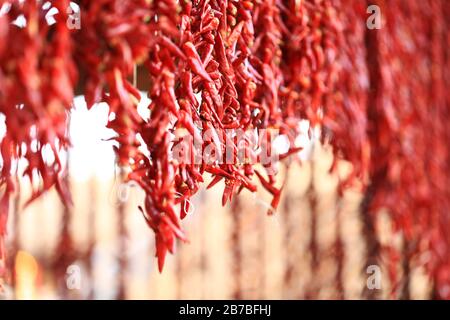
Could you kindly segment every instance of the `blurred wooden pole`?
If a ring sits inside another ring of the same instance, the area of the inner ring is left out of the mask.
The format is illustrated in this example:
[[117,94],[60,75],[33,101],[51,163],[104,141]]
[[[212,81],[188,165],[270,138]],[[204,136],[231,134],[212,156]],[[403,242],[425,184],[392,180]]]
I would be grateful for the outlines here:
[[16,173],[16,187],[12,210],[13,214],[13,237],[10,250],[8,250],[8,257],[6,263],[8,271],[8,281],[15,294],[16,281],[15,266],[15,260],[17,253],[20,249],[20,222],[21,218],[20,216],[21,212],[20,203],[20,196],[21,192],[20,179]]
[[265,299],[266,269],[265,271],[266,261],[266,240],[265,223],[265,219],[269,219],[268,218],[265,213],[261,214],[257,212],[259,214],[258,219],[259,224],[258,227],[259,251],[259,260],[261,267],[259,270],[259,295],[258,299]]
[[232,219],[231,234],[231,238],[233,254],[233,270],[232,275],[233,273],[234,284],[233,299],[237,300],[242,299],[242,252],[241,245],[242,247],[241,230],[241,219],[242,207],[240,198],[237,195],[233,200],[231,206]]
[[[73,240],[70,231],[70,226],[72,211],[73,208],[68,205],[62,205],[62,216],[60,225],[61,227],[58,242],[56,248],[56,253],[53,258],[52,265],[53,274],[56,281],[56,289],[58,293],[58,297],[61,299],[70,299],[69,290],[66,278],[67,274],[67,268],[75,261],[77,254],[73,245]],[[62,183],[66,185],[69,194],[71,194],[70,162],[70,150],[67,150],[65,168],[65,170]],[[66,130],[68,131],[68,135],[70,135],[71,114],[69,112]]]
[[[118,266],[118,285],[116,299],[118,300],[122,300],[126,299],[126,273],[128,268],[127,253],[127,241],[128,237],[126,225],[126,204],[124,200],[120,198],[117,206],[118,232]],[[122,169],[118,169],[120,170],[119,179],[119,185],[125,181],[125,174]]]
[[[201,212],[196,214],[201,214],[203,218],[199,220],[200,227],[199,225],[200,231],[200,258],[201,280],[201,293],[202,299],[207,299],[207,293],[205,289],[206,287],[206,278],[207,280],[206,274],[208,270],[207,251],[206,239],[207,227],[208,227],[205,223],[206,219],[205,215],[208,215],[208,210],[201,210],[205,208],[203,205],[201,209],[200,207]],[[199,198],[201,203],[205,204],[206,202],[204,192],[200,192]]]
[[93,300],[95,298],[94,275],[94,268],[93,257],[95,249],[96,243],[96,220],[97,186],[95,177],[91,177],[89,184],[89,204],[90,202],[89,210],[88,225],[89,233],[88,248],[85,257],[87,268],[87,275],[90,280],[90,290],[88,298],[89,300]]
[[183,287],[183,277],[184,273],[183,266],[183,253],[181,248],[175,256],[175,268],[176,286],[177,284],[176,291],[176,299],[179,300],[183,298],[183,293],[182,295]]
[[[378,240],[374,223],[374,218],[371,213],[370,208],[374,191],[377,188],[373,182],[367,189],[365,193],[362,201],[360,205],[360,214],[362,222],[362,235],[365,242],[366,250],[366,254],[364,268],[363,272],[365,275],[369,266],[375,265],[379,265],[379,257],[381,249],[380,244]],[[367,284],[364,288],[362,295],[364,298],[372,300],[378,297],[377,290],[368,288]]]
[[402,286],[400,295],[400,299],[405,300],[410,300],[411,296],[410,295],[410,278],[411,274],[410,263],[410,258],[412,251],[413,253],[412,248],[413,248],[410,242],[406,241],[406,239],[403,239],[402,256],[402,267],[403,271],[402,280]]
[[[285,201],[283,207],[284,237],[283,239],[286,255],[285,259],[286,263],[283,276],[283,292],[290,291],[291,286],[296,265],[296,261],[292,257],[294,253],[292,252],[291,247],[293,250],[295,246],[292,246],[292,238],[295,231],[294,227],[295,225],[292,220],[292,216],[294,215],[292,203],[293,201],[292,197],[288,191],[286,194]],[[288,297],[282,297],[287,299]]]
[[[126,224],[126,203],[128,199],[123,199],[121,194],[120,196],[117,208],[118,229],[119,241],[118,246],[119,250],[118,255],[118,262],[119,266],[118,275],[118,285],[116,299],[118,300],[122,300],[126,299],[126,275],[128,268],[128,250],[127,246],[128,238],[128,234]],[[131,79],[133,86],[137,87],[139,75],[138,66],[134,65]],[[127,178],[126,174],[123,168],[119,166],[119,173],[118,182],[119,186],[123,186]],[[117,158],[117,164],[121,163],[119,158]],[[120,188],[118,192],[122,192],[122,188]]]
[[337,196],[336,207],[335,235],[335,243],[334,248],[335,246],[336,268],[336,281],[337,299],[341,299],[341,300],[345,299],[345,290],[343,280],[343,270],[344,266],[345,254],[344,245],[342,239],[342,205],[343,199],[342,195],[338,194]]
[[317,234],[318,212],[317,208],[318,202],[316,190],[315,185],[315,179],[316,177],[315,172],[316,168],[315,163],[315,154],[316,150],[315,145],[316,141],[313,141],[310,163],[311,165],[311,172],[310,183],[306,195],[310,210],[310,240],[309,244],[310,260],[311,278],[308,287],[308,289],[305,295],[306,299],[316,299],[318,291],[317,284],[317,271],[319,264],[319,252]]
[[[52,268],[56,281],[56,289],[58,293],[58,297],[61,299],[70,299],[69,292],[66,281],[67,269],[76,258],[75,249],[73,245],[73,240],[70,231],[70,226],[72,211],[72,209],[67,206],[63,206],[62,211],[61,226],[59,238],[56,250],[56,254],[53,258]],[[69,165],[70,161],[68,152],[66,166],[67,170],[64,178],[65,182],[70,191],[70,182]]]
[[[359,208],[360,215],[363,226],[362,235],[364,239],[366,248],[366,255],[363,273],[366,274],[367,268],[372,265],[378,265],[378,260],[381,248],[377,238],[375,227],[375,218],[371,208],[373,199],[378,190],[380,181],[386,181],[387,167],[378,168],[377,172],[370,172],[369,185],[366,189]],[[367,104],[367,115],[369,120],[373,125],[369,130],[368,134],[374,145],[378,145],[377,140],[379,136],[378,132],[380,129],[374,124],[378,123],[378,105],[381,92],[380,79],[382,79],[379,53],[380,31],[367,29],[365,33],[365,41],[367,54],[366,61],[369,73],[369,83],[370,89]],[[365,285],[362,295],[365,299],[376,299],[378,295],[376,290],[370,289]],[[367,0],[368,5],[372,4],[372,0]],[[375,154],[372,154],[372,160],[376,159]],[[374,152],[383,152],[383,150],[374,150]]]

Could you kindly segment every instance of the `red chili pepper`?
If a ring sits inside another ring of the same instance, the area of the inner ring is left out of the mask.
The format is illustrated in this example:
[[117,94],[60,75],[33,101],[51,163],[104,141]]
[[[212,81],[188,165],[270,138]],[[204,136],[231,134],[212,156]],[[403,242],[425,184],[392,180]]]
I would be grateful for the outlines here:
[[212,80],[210,76],[205,69],[199,56],[196,50],[194,45],[190,42],[186,42],[183,46],[183,50],[184,50],[188,58],[188,62],[193,71],[205,80],[205,81],[212,82]]

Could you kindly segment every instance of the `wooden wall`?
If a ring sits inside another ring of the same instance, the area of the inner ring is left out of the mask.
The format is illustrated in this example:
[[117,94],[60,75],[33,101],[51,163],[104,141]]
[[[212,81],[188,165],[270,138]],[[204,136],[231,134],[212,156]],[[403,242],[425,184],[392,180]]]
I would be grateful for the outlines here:
[[[118,234],[120,223],[117,218],[119,202],[117,195],[120,190],[118,181],[92,179],[81,181],[72,176],[72,189],[75,204],[70,213],[69,235],[72,245],[62,254],[81,270],[81,288],[72,290],[63,287],[65,279],[55,279],[56,269],[67,267],[61,259],[61,218],[63,210],[55,194],[51,193],[29,207],[19,212],[18,219],[10,219],[9,243],[18,242],[17,250],[10,251],[10,257],[20,250],[36,258],[39,266],[39,274],[33,285],[31,298],[113,299],[117,298],[140,299],[229,299],[233,298],[254,299],[360,299],[368,277],[364,270],[365,245],[361,236],[361,224],[358,210],[360,195],[352,189],[341,198],[336,194],[337,176],[327,173],[331,163],[331,154],[318,147],[311,162],[292,165],[289,171],[281,174],[288,177],[278,212],[272,216],[266,216],[269,199],[263,190],[255,195],[245,192],[231,204],[220,206],[222,187],[200,192],[193,200],[194,211],[183,221],[191,243],[178,245],[176,256],[169,256],[163,274],[158,273],[154,256],[153,234],[146,226],[137,206],[142,195],[133,187],[127,197],[125,192],[126,239],[121,239]],[[411,298],[427,298],[430,286],[421,268],[413,265],[411,273]],[[382,259],[379,260],[383,275],[382,288],[377,294],[382,298],[390,298],[391,285]],[[389,232],[388,220],[380,219],[381,241],[392,243],[400,240]],[[26,188],[24,186],[21,201],[26,199]],[[119,291],[120,283],[125,287],[121,297]],[[341,171],[346,169],[343,163]],[[23,297],[16,292],[16,297]]]

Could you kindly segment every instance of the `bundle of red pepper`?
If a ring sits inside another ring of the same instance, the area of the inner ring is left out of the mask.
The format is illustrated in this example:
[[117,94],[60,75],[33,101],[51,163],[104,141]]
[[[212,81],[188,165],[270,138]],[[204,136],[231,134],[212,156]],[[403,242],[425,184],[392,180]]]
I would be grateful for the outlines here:
[[[6,132],[1,144],[2,165],[1,184],[3,191],[0,213],[0,238],[6,233],[5,227],[9,204],[9,196],[14,190],[14,172],[17,172],[19,159],[25,159],[26,163],[23,175],[28,177],[34,189],[30,202],[46,191],[55,185],[65,205],[70,204],[70,195],[60,179],[64,167],[60,159],[61,150],[67,148],[69,142],[66,131],[67,118],[73,99],[73,87],[76,82],[76,68],[71,54],[72,40],[69,31],[65,26],[67,1],[59,1],[53,5],[62,13],[56,17],[56,26],[49,26],[45,17],[49,10],[42,8],[42,3],[28,1],[22,3],[14,2],[9,8],[7,14],[0,16],[0,41],[2,45],[0,49],[0,112],[5,116]],[[21,17],[27,21],[25,27],[13,23]]]
[[[367,37],[369,64],[372,91],[369,97],[368,122],[371,147],[370,184],[367,195],[370,200],[368,213],[373,220],[380,208],[387,208],[393,220],[395,230],[402,232],[409,249],[407,259],[427,257],[424,261],[435,281],[436,297],[450,299],[449,252],[449,238],[444,230],[448,227],[448,212],[450,198],[446,187],[449,181],[448,160],[450,152],[447,140],[449,130],[445,123],[448,118],[448,104],[444,87],[447,83],[445,62],[448,46],[444,35],[449,25],[445,20],[446,1],[429,0],[420,2],[400,1],[375,1],[385,15],[383,28]],[[387,247],[391,261],[390,274],[393,284],[397,281],[395,262],[397,254]],[[419,255],[428,251],[431,255]]]
[[[450,198],[446,189],[449,150],[445,139],[450,132],[445,127],[449,102],[444,89],[449,80],[444,68],[449,62],[445,32],[449,26],[444,17],[449,7],[445,0],[407,1],[378,1],[385,22],[381,30],[368,30],[366,24],[368,2],[353,0],[267,0],[205,0],[187,1],[165,0],[120,0],[76,1],[80,11],[80,30],[71,30],[67,24],[69,1],[49,1],[50,6],[38,1],[2,1],[5,13],[0,15],[0,111],[6,118],[7,131],[1,146],[3,163],[1,177],[3,192],[0,215],[0,237],[4,236],[10,194],[14,191],[13,177],[19,159],[27,159],[25,173],[34,182],[41,181],[30,201],[55,185],[66,204],[71,202],[67,189],[59,180],[64,169],[59,160],[60,150],[68,148],[67,120],[77,83],[89,106],[104,100],[110,105],[109,127],[115,130],[119,163],[129,178],[139,184],[146,194],[142,211],[148,224],[155,231],[157,256],[161,270],[166,253],[174,251],[176,239],[186,240],[180,221],[189,209],[189,199],[197,192],[207,172],[213,176],[208,188],[224,180],[223,205],[243,189],[256,191],[256,179],[273,195],[272,208],[276,210],[283,184],[276,180],[278,161],[300,150],[295,145],[300,120],[308,119],[313,127],[320,126],[322,139],[332,144],[336,159],[350,160],[354,170],[342,187],[348,186],[355,178],[370,185],[370,213],[387,206],[397,227],[410,239],[426,235],[420,248],[431,248],[435,254],[430,269],[438,284],[450,282],[450,276],[439,270],[449,263],[448,240],[444,235]],[[144,69],[149,82],[150,118],[143,119],[136,110],[142,95],[131,79],[136,65]],[[277,154],[272,141],[275,133],[286,137],[290,144],[283,154]],[[56,23],[49,25],[46,16],[51,7],[57,8]],[[25,21],[24,27],[12,23],[22,14]],[[435,153],[430,153],[425,146],[433,146]]]

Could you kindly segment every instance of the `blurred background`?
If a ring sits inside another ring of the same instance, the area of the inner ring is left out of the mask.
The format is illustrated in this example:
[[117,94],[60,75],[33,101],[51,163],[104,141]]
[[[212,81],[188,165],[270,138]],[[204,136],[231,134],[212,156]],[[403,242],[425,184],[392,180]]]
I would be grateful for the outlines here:
[[[135,185],[122,183],[114,159],[111,138],[112,132],[105,128],[108,107],[102,103],[87,111],[83,98],[77,98],[71,118],[70,132],[73,144],[68,156],[70,182],[74,206],[66,210],[53,190],[29,206],[23,207],[30,194],[26,183],[21,183],[21,191],[14,201],[14,213],[9,220],[8,253],[9,283],[2,294],[5,299],[300,299],[429,298],[432,288],[420,264],[400,256],[395,266],[388,266],[383,262],[383,256],[379,257],[380,287],[369,291],[367,283],[372,271],[367,269],[367,244],[364,233],[364,223],[359,212],[361,196],[356,187],[340,195],[337,191],[338,182],[350,169],[346,163],[340,163],[336,174],[329,173],[333,161],[331,151],[305,135],[300,142],[304,147],[299,160],[282,169],[281,176],[287,178],[282,200],[276,214],[267,216],[270,198],[263,189],[255,194],[244,192],[229,205],[221,207],[222,186],[203,190],[194,197],[188,215],[183,221],[190,243],[178,243],[176,254],[168,256],[163,273],[157,272],[153,233],[147,226],[138,208],[144,196]],[[401,250],[403,246],[401,236],[392,234],[387,214],[379,213],[377,227],[380,244],[389,243]],[[401,276],[394,284],[388,275],[391,267]]]

